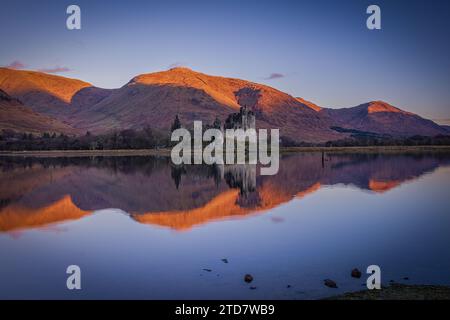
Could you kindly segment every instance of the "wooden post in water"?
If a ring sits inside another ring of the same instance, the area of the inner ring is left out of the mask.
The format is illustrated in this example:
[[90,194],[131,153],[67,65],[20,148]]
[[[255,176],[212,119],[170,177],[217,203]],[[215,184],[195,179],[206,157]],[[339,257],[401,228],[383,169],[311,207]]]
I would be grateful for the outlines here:
[[324,152],[323,150],[321,156],[322,164],[322,168],[324,168]]

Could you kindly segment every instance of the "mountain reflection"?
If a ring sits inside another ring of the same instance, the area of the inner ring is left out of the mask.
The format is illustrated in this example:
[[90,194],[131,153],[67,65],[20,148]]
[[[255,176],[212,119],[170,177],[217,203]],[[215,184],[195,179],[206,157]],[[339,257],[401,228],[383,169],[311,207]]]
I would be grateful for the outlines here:
[[282,156],[280,170],[276,176],[260,176],[255,165],[235,165],[215,166],[197,165],[173,166],[166,157],[108,157],[20,158],[0,157],[0,233],[43,226],[82,218],[97,210],[109,208],[117,208],[127,212],[137,222],[168,227],[179,230],[185,229],[211,221],[233,217],[241,217],[266,211],[295,198],[300,198],[316,191],[323,186],[330,186],[338,184],[349,185],[376,193],[384,193],[407,181],[416,179],[422,175],[450,162],[450,153],[374,154],[342,154],[301,153]]

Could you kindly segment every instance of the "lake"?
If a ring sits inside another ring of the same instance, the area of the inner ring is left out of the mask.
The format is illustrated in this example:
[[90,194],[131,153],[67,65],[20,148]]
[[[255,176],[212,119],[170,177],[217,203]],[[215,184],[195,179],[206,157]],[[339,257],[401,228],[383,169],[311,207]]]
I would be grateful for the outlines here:
[[[450,285],[450,152],[423,153],[353,153],[302,153],[282,155],[278,175],[260,176],[258,167],[250,165],[212,166],[201,165],[175,166],[166,157],[68,157],[64,158],[0,157],[0,299],[117,299],[316,299],[365,288],[366,268],[374,264],[380,266],[382,283],[433,284]],[[70,264],[81,267],[81,290],[68,290],[66,269]],[[332,279],[338,284],[338,289],[324,287],[323,279]],[[364,273],[360,279],[351,278],[350,271],[356,267]],[[250,284],[243,281],[247,273],[255,278]]]

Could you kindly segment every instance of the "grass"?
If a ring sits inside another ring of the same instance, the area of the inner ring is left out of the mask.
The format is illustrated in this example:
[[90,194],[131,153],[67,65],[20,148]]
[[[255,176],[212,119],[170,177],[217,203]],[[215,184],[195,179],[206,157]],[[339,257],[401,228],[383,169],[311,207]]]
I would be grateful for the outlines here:
[[[165,148],[167,149],[134,149],[112,150],[50,150],[28,151],[0,151],[0,156],[25,156],[48,157],[62,157],[97,156],[170,156],[171,149]],[[290,153],[307,152],[347,153],[403,153],[426,152],[450,152],[450,146],[375,146],[361,147],[284,147],[280,148],[280,152],[284,154]]]
[[328,298],[327,300],[450,300],[450,286],[420,285],[393,284],[387,287],[382,287],[381,290],[365,290],[356,292],[346,293],[341,295]]
[[0,156],[17,156],[50,157],[72,157],[95,156],[170,156],[170,149],[128,149],[126,150],[51,150],[29,151],[0,151]]
[[363,146],[357,146],[355,147],[291,147],[281,148],[281,152],[285,153],[296,152],[329,152],[336,153],[340,152],[349,153],[394,153],[398,152],[402,153],[407,152],[427,152],[431,151],[450,152],[450,146]]

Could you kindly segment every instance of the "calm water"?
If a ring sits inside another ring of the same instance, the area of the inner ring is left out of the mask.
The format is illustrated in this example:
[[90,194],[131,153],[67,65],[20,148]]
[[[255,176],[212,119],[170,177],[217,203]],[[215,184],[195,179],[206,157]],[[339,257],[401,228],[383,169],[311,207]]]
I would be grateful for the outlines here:
[[[173,167],[167,158],[135,157],[56,158],[0,158],[0,298],[109,298],[200,299],[221,298],[244,299],[313,299],[364,288],[365,278],[357,279],[350,278],[350,271],[357,266],[363,273],[368,265],[375,264],[381,266],[383,283],[388,284],[390,280],[405,283],[450,285],[450,154],[408,154],[402,155],[328,154],[322,162],[321,154],[307,153],[283,156],[277,176],[258,176],[259,169],[251,166],[231,166],[219,167],[197,166]],[[82,272],[82,291],[66,290],[66,267],[73,264],[80,265]],[[322,284],[326,277],[335,280],[340,288],[331,290]],[[246,273],[252,274],[255,280],[249,285],[242,280]]]

